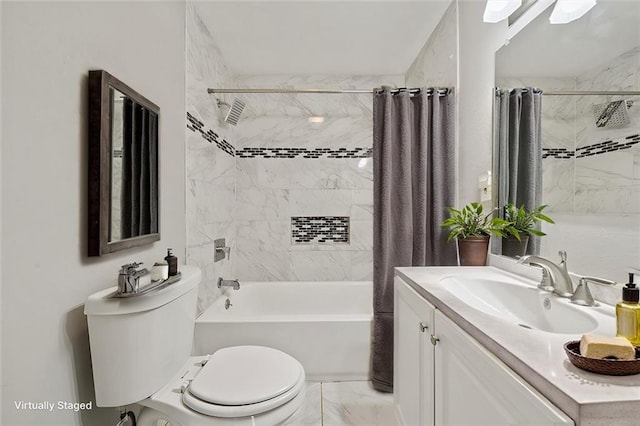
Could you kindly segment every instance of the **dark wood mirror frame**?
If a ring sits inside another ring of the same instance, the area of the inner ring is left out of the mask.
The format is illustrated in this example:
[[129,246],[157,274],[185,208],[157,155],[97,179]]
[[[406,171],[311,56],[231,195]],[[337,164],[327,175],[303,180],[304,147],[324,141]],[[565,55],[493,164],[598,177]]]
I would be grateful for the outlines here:
[[[89,70],[88,134],[88,256],[97,256],[154,242],[160,240],[159,211],[159,190],[158,133],[159,107],[104,70]],[[149,186],[150,195],[155,203],[155,209],[150,208],[148,214],[154,215],[155,224],[151,232],[110,242],[112,208],[111,210],[112,170],[112,113],[110,89],[116,89],[136,104],[156,115],[154,137],[148,142],[155,145],[150,156],[150,166],[153,171]]]

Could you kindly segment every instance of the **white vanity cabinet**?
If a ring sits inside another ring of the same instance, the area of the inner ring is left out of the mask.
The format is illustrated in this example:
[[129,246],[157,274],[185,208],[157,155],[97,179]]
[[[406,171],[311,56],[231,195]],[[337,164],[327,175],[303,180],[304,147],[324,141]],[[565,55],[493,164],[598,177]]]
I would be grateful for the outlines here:
[[495,425],[532,424],[549,425],[574,425],[573,421],[488,351],[441,312],[436,310],[434,325],[437,339],[435,349],[435,423],[439,425]]
[[433,394],[434,372],[434,348],[429,338],[433,330],[435,308],[412,289],[396,277],[395,293],[394,340],[394,397],[399,418],[405,425],[432,425],[434,420],[434,405]]
[[407,425],[508,425],[515,424],[574,425],[573,421],[441,312],[429,303],[400,279],[396,278],[395,295],[394,388],[394,397],[400,420]]

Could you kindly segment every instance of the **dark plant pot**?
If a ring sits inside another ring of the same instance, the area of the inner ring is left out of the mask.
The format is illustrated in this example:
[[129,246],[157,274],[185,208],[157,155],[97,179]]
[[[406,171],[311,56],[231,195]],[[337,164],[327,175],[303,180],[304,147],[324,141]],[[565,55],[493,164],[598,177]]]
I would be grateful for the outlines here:
[[525,256],[529,239],[529,235],[522,235],[520,241],[513,237],[502,238],[502,255],[512,257]]
[[484,236],[482,237],[471,237],[464,239],[458,239],[457,243],[458,243],[459,258],[460,266],[486,266],[489,241],[490,236]]

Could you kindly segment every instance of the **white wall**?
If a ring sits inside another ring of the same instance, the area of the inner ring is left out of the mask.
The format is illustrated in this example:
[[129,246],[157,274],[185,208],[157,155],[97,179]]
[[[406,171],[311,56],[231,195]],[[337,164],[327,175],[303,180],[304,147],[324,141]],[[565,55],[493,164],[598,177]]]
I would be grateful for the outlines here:
[[458,0],[459,57],[458,62],[458,143],[459,155],[458,164],[459,206],[465,205],[470,202],[479,200],[478,177],[482,174],[491,169],[492,147],[492,126],[493,88],[495,84],[495,52],[504,42],[507,26],[506,21],[494,24],[483,23],[482,17],[486,2],[470,0]]
[[[2,237],[2,174],[0,171],[0,242],[3,241]],[[2,99],[2,31],[0,31],[0,99]],[[2,266],[3,262],[2,253],[2,244],[0,243],[0,301],[2,300]],[[2,163],[2,115],[0,112],[0,166]],[[0,378],[2,373],[2,338],[3,332],[0,326]],[[2,4],[0,4],[0,25],[2,22],[2,11],[3,9]],[[4,400],[2,397],[3,391],[2,393],[3,386],[0,385],[0,402]],[[0,403],[0,423],[2,419],[2,404]],[[0,318],[2,318],[2,303],[0,302]],[[1,384],[5,384],[3,380]]]
[[494,60],[495,52],[504,42],[507,29],[506,21],[489,25],[481,20],[486,2],[471,0],[454,0],[449,8],[406,74],[406,82],[408,86],[451,86],[455,88],[457,103],[458,180],[457,184],[458,206],[479,200],[478,177],[491,169],[492,147],[492,128],[493,88],[495,84]]
[[[1,2],[2,64],[2,263],[2,425],[114,425],[117,418],[117,410],[94,408],[91,412],[55,411],[17,411],[13,401],[52,401],[85,402],[93,399],[87,327],[82,305],[88,295],[115,284],[119,265],[136,260],[150,264],[162,258],[166,247],[172,247],[182,260],[185,254],[185,165],[184,142],[185,80],[184,35],[185,5],[180,2]],[[86,257],[87,72],[91,69],[105,69],[146,96],[160,106],[161,242],[92,259]]]

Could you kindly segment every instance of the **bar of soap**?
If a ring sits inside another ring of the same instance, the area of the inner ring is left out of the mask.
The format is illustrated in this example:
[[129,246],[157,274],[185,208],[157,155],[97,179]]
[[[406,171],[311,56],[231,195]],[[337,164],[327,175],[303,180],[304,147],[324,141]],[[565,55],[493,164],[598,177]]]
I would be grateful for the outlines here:
[[598,359],[609,358],[616,358],[620,360],[631,360],[635,359],[635,349],[628,339],[621,337],[606,336],[587,334],[582,336],[580,343],[580,354],[585,357]]

